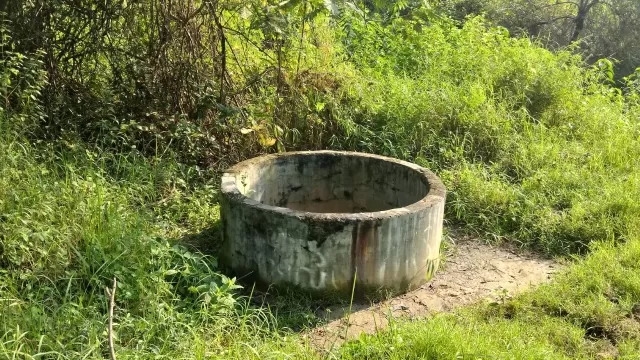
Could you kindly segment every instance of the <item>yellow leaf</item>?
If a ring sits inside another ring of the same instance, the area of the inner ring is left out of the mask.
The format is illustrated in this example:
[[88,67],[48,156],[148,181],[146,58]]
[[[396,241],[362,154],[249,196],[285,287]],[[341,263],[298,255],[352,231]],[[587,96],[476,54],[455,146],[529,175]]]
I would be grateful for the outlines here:
[[276,144],[276,139],[265,134],[259,134],[258,137],[258,139],[261,145],[265,147],[270,147]]

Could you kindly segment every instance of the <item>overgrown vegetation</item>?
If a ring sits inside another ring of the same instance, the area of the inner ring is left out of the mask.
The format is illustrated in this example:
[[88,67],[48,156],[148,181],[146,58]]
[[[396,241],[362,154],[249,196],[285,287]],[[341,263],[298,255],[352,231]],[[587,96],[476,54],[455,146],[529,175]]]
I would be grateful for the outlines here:
[[436,0],[433,2],[445,12],[463,23],[467,17],[484,14],[496,25],[504,26],[514,35],[534,38],[548,48],[555,49],[571,47],[573,51],[580,53],[589,63],[596,63],[599,59],[607,58],[615,63],[617,81],[633,73],[640,64],[639,50],[640,36],[640,4],[633,0],[572,0],[566,1],[546,0]]
[[[556,257],[592,252],[549,285],[514,300],[393,327],[390,331],[343,347],[332,356],[360,358],[455,358],[467,354],[539,358],[560,357],[591,357],[606,350],[633,357],[639,349],[636,305],[640,303],[638,235],[640,230],[640,99],[638,71],[616,84],[613,64],[605,59],[588,66],[581,57],[565,51],[550,52],[527,38],[515,38],[477,16],[460,24],[433,7],[414,1],[389,4],[315,1],[103,1],[56,1],[4,2],[0,65],[0,356],[8,358],[100,358],[108,355],[106,288],[117,278],[116,351],[120,357],[272,358],[317,356],[288,329],[314,325],[309,306],[283,296],[288,312],[258,306],[215,264],[218,172],[228,165],[261,152],[327,148],[366,151],[410,160],[434,169],[448,186],[447,220],[494,242],[511,241]],[[207,256],[198,250],[203,243],[209,248]]]

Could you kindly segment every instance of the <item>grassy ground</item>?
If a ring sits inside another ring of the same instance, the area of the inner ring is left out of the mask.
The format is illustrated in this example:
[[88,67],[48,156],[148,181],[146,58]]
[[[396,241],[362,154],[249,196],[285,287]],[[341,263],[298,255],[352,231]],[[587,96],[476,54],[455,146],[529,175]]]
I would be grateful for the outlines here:
[[343,347],[340,354],[342,358],[357,359],[449,359],[472,358],[564,359],[613,358],[640,359],[640,253],[640,241],[633,240],[619,246],[602,243],[594,246],[590,255],[577,261],[567,269],[554,277],[553,282],[500,303],[484,304],[424,320],[396,323],[388,330],[374,336],[366,336]]
[[295,341],[279,335],[276,318],[266,309],[249,308],[247,300],[238,294],[236,283],[217,272],[215,259],[197,253],[180,244],[198,234],[202,224],[217,220],[214,192],[205,185],[185,197],[180,184],[186,175],[169,162],[150,162],[134,156],[122,157],[97,154],[78,149],[53,150],[45,149],[34,150],[23,139],[11,139],[5,136],[0,143],[0,228],[2,269],[0,273],[0,358],[101,358],[108,355],[106,338],[107,300],[105,290],[115,276],[118,281],[115,317],[117,352],[122,357],[154,357],[201,358],[208,354],[245,359],[253,354],[304,351]]
[[[194,238],[218,218],[215,191],[204,183],[195,192],[179,185],[190,175],[168,160],[152,162],[135,156],[121,157],[75,149],[36,151],[21,140],[4,138],[0,145],[0,197],[3,266],[14,270],[2,270],[0,325],[3,333],[0,352],[8,358],[99,358],[107,355],[106,335],[107,301],[104,291],[114,275],[119,279],[116,314],[116,348],[120,357],[229,358],[305,358],[318,356],[295,335],[295,331],[318,323],[311,311],[323,304],[297,294],[283,292],[269,308],[259,306],[234,290],[234,282],[216,272],[215,260],[178,245]],[[633,238],[620,245],[610,241],[596,242],[587,258],[579,258],[550,284],[500,304],[483,305],[421,321],[395,324],[387,331],[344,345],[334,356],[342,358],[568,358],[585,358],[612,355],[636,359],[640,349],[640,240]]]
[[[586,358],[615,355],[633,358],[640,351],[638,317],[640,298],[640,128],[638,94],[609,87],[599,68],[585,69],[579,59],[566,53],[553,54],[524,39],[511,39],[500,29],[486,29],[480,20],[469,21],[463,28],[435,24],[418,31],[412,23],[395,22],[385,27],[349,18],[351,29],[336,46],[343,50],[345,73],[330,74],[341,81],[332,103],[312,104],[320,115],[328,112],[341,127],[331,147],[374,152],[408,159],[436,170],[449,189],[447,219],[491,241],[512,241],[555,257],[586,253],[550,284],[499,304],[483,305],[416,322],[394,324],[388,331],[350,343],[329,356],[347,358]],[[194,166],[185,166],[168,154],[146,157],[124,150],[118,156],[76,139],[45,144],[34,141],[20,127],[29,114],[12,114],[3,110],[0,121],[0,358],[103,358],[108,355],[106,287],[118,278],[115,319],[116,351],[121,358],[319,358],[295,333],[318,322],[311,312],[323,304],[294,293],[280,292],[275,304],[268,306],[219,271],[215,258],[196,251],[190,244],[214,244],[218,217],[216,175]],[[11,79],[20,69],[1,70],[4,79]]]

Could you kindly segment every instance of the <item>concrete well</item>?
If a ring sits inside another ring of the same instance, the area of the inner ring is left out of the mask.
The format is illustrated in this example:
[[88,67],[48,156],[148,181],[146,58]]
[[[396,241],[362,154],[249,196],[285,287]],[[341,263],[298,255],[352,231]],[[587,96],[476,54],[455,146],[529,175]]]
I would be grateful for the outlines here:
[[405,292],[426,282],[438,268],[445,196],[445,187],[431,171],[410,163],[376,155],[348,152],[316,151],[312,152],[296,152],[262,156],[242,162],[228,170],[222,177],[222,214],[224,243],[221,260],[240,276],[250,275],[266,284],[291,285],[311,291],[350,294],[355,279],[356,295],[372,295],[382,292],[395,294]]

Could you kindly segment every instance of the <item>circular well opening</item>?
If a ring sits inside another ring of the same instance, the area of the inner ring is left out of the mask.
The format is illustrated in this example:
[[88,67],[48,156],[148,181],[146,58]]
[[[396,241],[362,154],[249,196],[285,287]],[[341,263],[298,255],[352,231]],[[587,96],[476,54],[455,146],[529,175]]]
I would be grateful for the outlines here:
[[245,196],[266,205],[288,208],[294,210],[319,213],[346,213],[377,212],[407,206],[423,199],[429,193],[429,185],[422,173],[398,161],[386,160],[381,157],[359,155],[355,153],[310,152],[260,157],[246,163],[241,163],[234,175],[237,189]]

